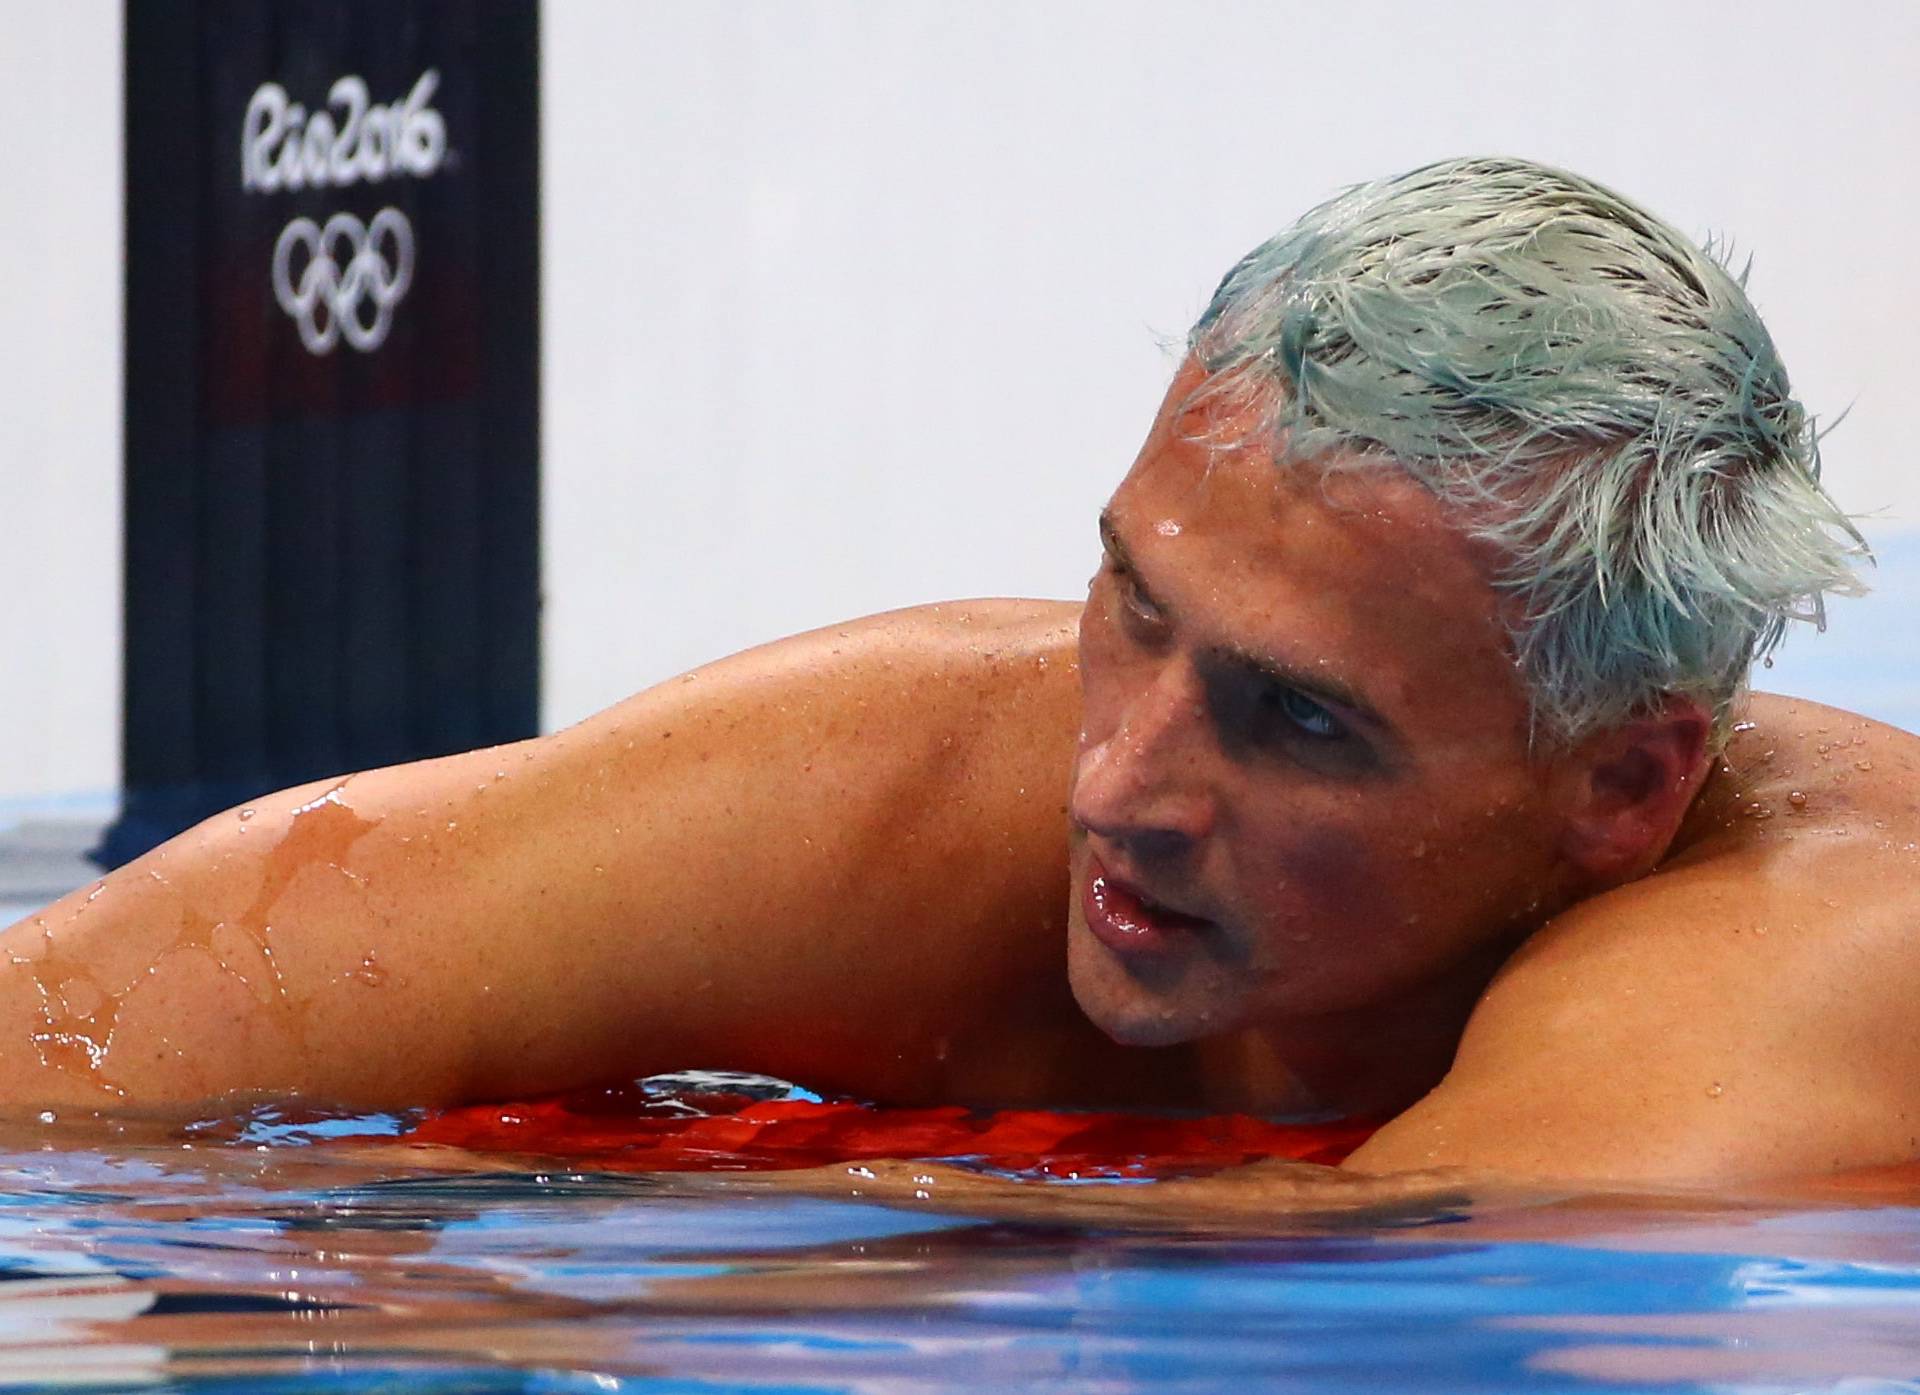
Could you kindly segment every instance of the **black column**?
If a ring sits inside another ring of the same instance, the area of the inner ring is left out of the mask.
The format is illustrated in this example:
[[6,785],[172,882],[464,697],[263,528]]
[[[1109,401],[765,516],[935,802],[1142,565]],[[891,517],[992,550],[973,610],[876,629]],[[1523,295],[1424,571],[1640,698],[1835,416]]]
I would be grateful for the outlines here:
[[526,0],[131,0],[126,4],[126,349],[125,808],[99,855],[118,863],[226,805],[306,779],[519,738],[536,730],[538,670],[538,8]]

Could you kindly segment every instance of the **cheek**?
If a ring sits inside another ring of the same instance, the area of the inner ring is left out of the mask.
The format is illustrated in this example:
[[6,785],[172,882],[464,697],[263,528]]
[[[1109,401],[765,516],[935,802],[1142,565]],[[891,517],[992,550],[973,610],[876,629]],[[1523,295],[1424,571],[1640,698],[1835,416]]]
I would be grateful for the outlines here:
[[1333,920],[1342,928],[1381,927],[1402,920],[1410,900],[1418,900],[1417,888],[1407,885],[1420,864],[1410,861],[1402,840],[1324,826],[1303,833],[1288,852],[1301,913],[1318,928]]
[[1359,826],[1307,815],[1282,845],[1271,849],[1262,876],[1272,900],[1266,921],[1269,937],[1281,945],[1310,943],[1364,951],[1382,969],[1448,958],[1505,927],[1529,910],[1529,897],[1543,881],[1541,856],[1529,817],[1511,810],[1480,810],[1477,817],[1445,812],[1423,801]]
[[1268,826],[1278,834],[1243,867],[1267,904],[1254,918],[1278,949],[1310,944],[1391,953],[1391,946],[1403,935],[1447,917],[1446,889],[1462,871],[1431,815],[1413,805],[1363,811],[1347,806],[1326,807],[1304,796],[1269,814]]

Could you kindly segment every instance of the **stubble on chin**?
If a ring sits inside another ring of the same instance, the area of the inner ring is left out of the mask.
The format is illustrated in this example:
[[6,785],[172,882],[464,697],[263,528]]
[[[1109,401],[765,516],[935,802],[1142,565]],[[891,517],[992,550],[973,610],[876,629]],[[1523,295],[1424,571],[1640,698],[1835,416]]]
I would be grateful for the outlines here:
[[1215,1030],[1202,1013],[1179,1001],[1176,992],[1184,975],[1175,966],[1144,965],[1131,969],[1099,942],[1076,914],[1070,921],[1068,936],[1068,979],[1075,999],[1084,1015],[1112,1040],[1121,1045],[1145,1047],[1168,1046],[1188,1042]]

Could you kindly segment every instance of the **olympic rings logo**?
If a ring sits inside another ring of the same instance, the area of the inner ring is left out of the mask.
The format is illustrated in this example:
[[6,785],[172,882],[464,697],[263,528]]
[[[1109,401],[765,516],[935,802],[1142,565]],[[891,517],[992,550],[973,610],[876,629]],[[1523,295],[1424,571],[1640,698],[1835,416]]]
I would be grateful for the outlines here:
[[414,238],[410,222],[400,210],[386,206],[365,223],[351,213],[335,213],[321,225],[304,216],[289,221],[275,244],[271,278],[278,305],[295,320],[304,346],[315,356],[329,354],[342,337],[354,349],[368,353],[380,347],[390,332],[394,309],[410,287],[414,265]]

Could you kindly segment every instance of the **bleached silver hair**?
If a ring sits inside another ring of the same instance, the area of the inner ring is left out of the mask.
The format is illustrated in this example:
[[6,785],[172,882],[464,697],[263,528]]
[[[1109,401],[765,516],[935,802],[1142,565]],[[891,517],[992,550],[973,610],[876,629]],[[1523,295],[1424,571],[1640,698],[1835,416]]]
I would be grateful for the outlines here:
[[1681,693],[1704,703],[1723,741],[1752,661],[1773,649],[1791,617],[1824,624],[1823,595],[1860,593],[1852,562],[1867,553],[1858,531],[1821,488],[1817,434],[1738,275],[1641,208],[1580,176],[1515,159],[1453,160],[1347,190],[1249,254],[1228,273],[1189,337],[1189,349],[1209,375],[1195,397],[1225,396],[1254,407],[1283,464],[1319,460],[1336,469],[1390,462],[1421,482],[1506,561],[1496,582],[1513,600],[1512,641],[1539,732],[1569,743]]

